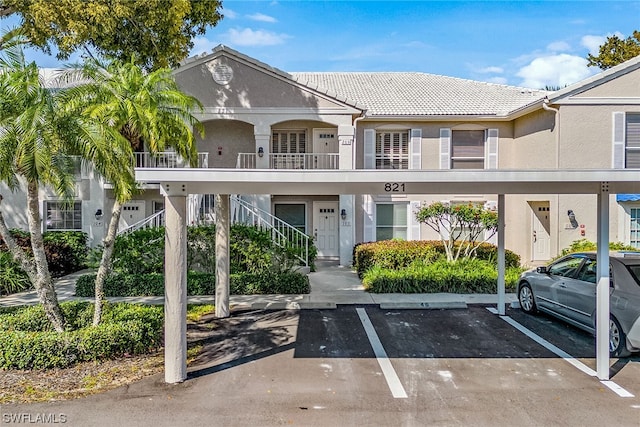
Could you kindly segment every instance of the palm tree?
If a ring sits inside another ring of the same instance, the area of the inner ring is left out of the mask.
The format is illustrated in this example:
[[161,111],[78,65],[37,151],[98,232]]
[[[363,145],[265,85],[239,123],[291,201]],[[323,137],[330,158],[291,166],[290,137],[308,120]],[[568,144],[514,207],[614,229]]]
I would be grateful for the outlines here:
[[95,284],[95,307],[93,324],[97,325],[101,320],[104,281],[109,271],[122,205],[131,199],[136,190],[134,182],[134,151],[144,147],[153,155],[171,148],[192,166],[197,165],[197,153],[193,131],[194,127],[202,132],[201,124],[191,113],[203,107],[197,99],[180,91],[170,69],[164,68],[147,73],[135,64],[134,58],[128,62],[114,61],[104,65],[92,58],[81,67],[73,67],[70,75],[84,82],[65,93],[71,109],[81,110],[81,115],[112,129],[118,133],[117,141],[110,141],[120,152],[128,151],[130,161],[126,163],[127,169],[124,178],[120,172],[95,162],[93,164],[113,186],[115,199],[106,236],[103,243],[104,249]]
[[56,331],[64,331],[65,320],[59,305],[46,259],[41,227],[39,192],[41,185],[49,186],[60,196],[69,201],[73,196],[74,182],[72,162],[66,151],[67,132],[76,132],[79,125],[74,118],[60,114],[58,95],[45,87],[35,63],[26,63],[20,45],[13,44],[1,52],[0,64],[0,181],[13,190],[26,187],[27,205],[27,217],[33,257],[28,256],[16,243],[8,229],[0,210],[0,235],[9,248],[14,258],[27,274],[35,289],[48,317]]

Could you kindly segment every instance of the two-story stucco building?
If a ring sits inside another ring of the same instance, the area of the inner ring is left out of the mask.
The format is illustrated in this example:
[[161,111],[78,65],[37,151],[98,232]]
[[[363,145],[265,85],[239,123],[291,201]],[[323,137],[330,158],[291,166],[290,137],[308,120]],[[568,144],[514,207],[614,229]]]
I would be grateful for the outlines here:
[[[189,59],[174,72],[181,89],[202,101],[205,136],[197,141],[201,167],[263,169],[333,169],[340,170],[411,169],[434,170],[471,169],[529,170],[538,169],[607,169],[640,168],[640,59],[634,59],[555,93],[414,72],[345,72],[287,73],[221,45],[210,54]],[[435,232],[415,220],[414,213],[423,202],[480,203],[491,209],[496,209],[497,194],[406,195],[401,182],[392,183],[380,194],[291,195],[239,194],[241,202],[261,210],[314,237],[320,256],[338,257],[344,266],[351,262],[352,247],[358,242],[395,238],[410,239],[437,239]],[[505,195],[506,247],[520,254],[524,263],[548,260],[573,241],[583,238],[596,241],[596,195]],[[105,222],[96,214],[108,212],[111,206],[109,185],[96,182],[89,172],[80,178],[77,203],[71,208],[60,205],[52,194],[43,194],[44,229],[84,229],[96,245],[104,234]],[[610,239],[640,247],[640,195],[627,194],[610,197]],[[163,199],[157,183],[145,183],[146,191],[124,207],[121,227],[128,227],[163,210]],[[189,199],[190,222],[210,219],[212,195],[192,195]],[[180,166],[179,160],[169,153],[153,158],[144,153],[137,153],[138,167]],[[26,226],[19,212],[8,218],[11,226]]]

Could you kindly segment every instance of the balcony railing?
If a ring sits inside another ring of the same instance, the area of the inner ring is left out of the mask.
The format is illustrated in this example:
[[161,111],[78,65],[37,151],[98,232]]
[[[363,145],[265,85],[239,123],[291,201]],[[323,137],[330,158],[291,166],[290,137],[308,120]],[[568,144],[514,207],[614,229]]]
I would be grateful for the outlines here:
[[[266,155],[270,169],[339,169],[339,153],[301,153],[287,154],[271,153]],[[239,153],[237,161],[236,168],[245,169],[256,169],[257,161],[255,153]]]
[[[188,168],[190,165],[175,152],[161,152],[152,154],[148,152],[135,152],[135,168]],[[198,168],[208,168],[208,153],[198,153]]]

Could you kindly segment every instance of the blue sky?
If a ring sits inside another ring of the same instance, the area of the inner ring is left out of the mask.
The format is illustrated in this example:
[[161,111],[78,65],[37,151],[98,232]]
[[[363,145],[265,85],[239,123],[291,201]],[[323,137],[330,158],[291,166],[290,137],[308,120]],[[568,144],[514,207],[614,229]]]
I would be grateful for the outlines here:
[[[599,70],[586,67],[586,54],[595,51],[608,35],[627,36],[640,27],[640,1],[452,1],[245,1],[223,0],[224,19],[204,36],[196,39],[192,54],[207,52],[221,43],[284,71],[418,71],[498,83],[539,88],[549,85],[567,85],[588,77]],[[56,60],[33,52],[32,56],[41,66],[56,66]],[[5,28],[10,22],[3,20],[0,24]]]

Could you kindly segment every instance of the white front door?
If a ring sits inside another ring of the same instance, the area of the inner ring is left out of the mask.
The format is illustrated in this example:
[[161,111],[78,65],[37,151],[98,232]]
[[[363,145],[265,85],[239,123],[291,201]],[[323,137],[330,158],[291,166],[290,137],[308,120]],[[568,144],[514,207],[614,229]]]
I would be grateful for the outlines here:
[[[329,129],[313,129],[313,169],[338,169],[337,158],[339,157],[335,154],[338,153],[338,140],[337,129],[327,128]],[[333,153],[333,157],[329,155]]]
[[532,261],[545,261],[550,259],[550,208],[548,202],[529,202],[532,210],[532,233],[531,237],[532,241]]
[[146,218],[145,207],[145,200],[129,201],[123,205],[119,225],[119,230],[124,229]]
[[318,251],[318,256],[325,257],[334,257],[339,256],[339,206],[338,202],[313,202],[314,241]]

